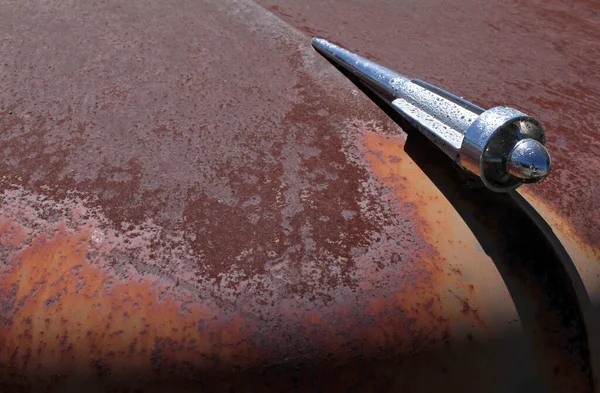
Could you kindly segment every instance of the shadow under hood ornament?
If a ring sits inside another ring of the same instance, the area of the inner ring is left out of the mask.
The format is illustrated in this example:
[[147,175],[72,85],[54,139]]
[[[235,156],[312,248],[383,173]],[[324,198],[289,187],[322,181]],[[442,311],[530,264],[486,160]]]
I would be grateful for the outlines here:
[[524,183],[532,183],[540,181],[548,175],[551,167],[551,159],[545,147],[545,135],[543,127],[537,120],[513,108],[500,106],[485,110],[463,99],[421,80],[410,79],[320,38],[313,38],[312,45],[316,50],[333,63],[352,73],[363,83],[371,89],[404,118],[422,132],[459,165],[479,177],[487,188],[497,192],[505,192],[515,189]]

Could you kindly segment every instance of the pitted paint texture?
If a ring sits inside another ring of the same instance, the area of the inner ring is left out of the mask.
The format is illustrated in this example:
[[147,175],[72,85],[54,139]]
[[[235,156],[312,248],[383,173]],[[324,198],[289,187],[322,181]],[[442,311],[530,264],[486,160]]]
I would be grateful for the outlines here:
[[[53,375],[100,375],[113,379],[132,370],[143,370],[160,379],[169,369],[184,375],[192,370],[212,370],[226,364],[245,368],[292,358],[296,361],[320,361],[344,351],[348,341],[365,353],[373,354],[376,348],[385,347],[396,353],[414,353],[447,345],[454,338],[502,331],[502,326],[489,327],[487,317],[517,322],[513,309],[498,309],[499,298],[510,306],[510,301],[494,269],[478,268],[478,278],[470,277],[471,265],[487,258],[465,231],[465,227],[421,175],[409,158],[398,154],[404,140],[380,136],[357,123],[347,125],[351,135],[362,135],[354,144],[346,145],[346,154],[374,174],[365,180],[361,214],[367,215],[384,230],[372,234],[367,247],[352,248],[352,265],[336,273],[349,279],[303,292],[295,288],[299,276],[308,281],[319,281],[327,267],[318,261],[306,261],[291,272],[286,256],[274,256],[275,262],[266,265],[266,272],[251,276],[235,266],[213,278],[201,266],[212,263],[186,243],[189,234],[170,231],[168,237],[162,236],[163,228],[149,220],[140,225],[124,223],[117,229],[90,200],[76,194],[57,200],[13,186],[2,194],[1,221],[4,260],[0,284],[3,295],[0,333],[5,343],[0,350],[0,365],[17,382],[36,374],[43,381]],[[383,200],[384,210],[372,209],[373,194]],[[487,291],[480,291],[471,283],[489,280]],[[412,225],[416,236],[406,239],[406,225]],[[351,221],[356,213],[342,212]],[[425,200],[424,210],[414,206]],[[240,254],[240,266],[248,254]],[[154,242],[160,238],[165,239],[158,247]],[[455,225],[459,232],[448,229]]]

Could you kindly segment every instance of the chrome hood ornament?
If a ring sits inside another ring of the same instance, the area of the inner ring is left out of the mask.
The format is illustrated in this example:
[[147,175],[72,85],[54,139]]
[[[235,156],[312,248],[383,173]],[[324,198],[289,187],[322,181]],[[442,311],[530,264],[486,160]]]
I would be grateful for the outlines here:
[[421,80],[410,79],[320,38],[313,38],[312,45],[321,54],[335,64],[340,66],[353,74],[385,101],[405,119],[422,132],[451,158],[464,169],[478,176],[486,187],[497,192],[505,192],[518,188],[521,184],[538,182],[548,176],[551,166],[551,159],[545,147],[545,135],[543,127],[537,120],[513,108],[500,106],[485,110],[463,99]]

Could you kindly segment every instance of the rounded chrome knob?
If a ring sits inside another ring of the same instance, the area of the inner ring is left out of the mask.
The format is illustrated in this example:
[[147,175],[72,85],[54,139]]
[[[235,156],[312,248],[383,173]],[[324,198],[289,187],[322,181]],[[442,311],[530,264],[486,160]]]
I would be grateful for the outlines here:
[[533,182],[538,181],[544,178],[549,174],[551,166],[551,161],[550,156],[546,148],[538,141],[530,138],[526,138],[518,141],[507,157],[507,169],[508,173],[523,180],[525,182]]

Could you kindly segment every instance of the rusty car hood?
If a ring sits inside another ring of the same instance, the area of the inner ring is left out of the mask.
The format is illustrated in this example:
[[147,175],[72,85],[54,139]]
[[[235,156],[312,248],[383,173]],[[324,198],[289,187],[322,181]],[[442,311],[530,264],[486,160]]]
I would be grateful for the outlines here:
[[[449,5],[437,0],[392,2],[228,0],[150,2],[3,0],[0,18],[0,186],[0,292],[0,385],[6,389],[107,390],[291,390],[364,391],[464,389],[494,391],[592,391],[597,345],[594,314],[600,297],[600,145],[597,141],[600,9],[595,2],[461,2]],[[519,189],[536,211],[524,215],[519,197],[492,196],[463,182],[452,166],[423,140],[398,126],[358,88],[310,48],[311,34],[327,37],[388,66],[430,80],[486,107],[509,102],[543,120],[555,169],[544,183]],[[552,232],[562,244],[541,248],[524,242]],[[552,230],[546,231],[526,217],[539,213]]]

